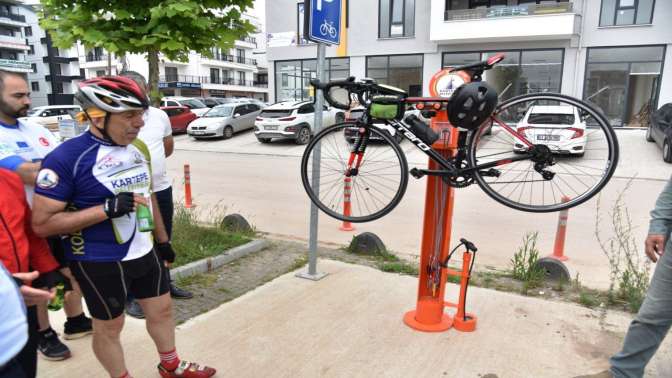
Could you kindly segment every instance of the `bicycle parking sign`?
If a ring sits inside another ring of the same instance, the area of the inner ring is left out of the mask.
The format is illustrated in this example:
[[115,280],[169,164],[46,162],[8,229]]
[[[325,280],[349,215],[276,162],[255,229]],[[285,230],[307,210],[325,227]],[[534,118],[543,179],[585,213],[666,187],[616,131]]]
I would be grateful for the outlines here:
[[324,43],[332,45],[340,45],[340,40],[341,0],[306,0],[305,4],[306,8],[305,17],[305,23],[304,27],[306,38],[312,41],[320,43]]

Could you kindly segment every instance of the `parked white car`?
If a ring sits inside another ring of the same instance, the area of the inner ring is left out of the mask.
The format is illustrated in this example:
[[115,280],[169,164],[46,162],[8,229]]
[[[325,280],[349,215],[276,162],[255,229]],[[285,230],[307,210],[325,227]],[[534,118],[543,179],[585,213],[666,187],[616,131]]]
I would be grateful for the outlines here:
[[[529,108],[521,121],[517,124],[516,128],[518,132],[523,134],[532,143],[545,145],[549,147],[552,153],[583,156],[587,140],[586,131],[586,123],[582,120],[577,108],[569,105],[536,105]],[[519,141],[514,139],[513,152],[523,152],[527,148]]]
[[26,117],[20,118],[41,124],[51,131],[58,131],[58,122],[61,120],[68,120],[72,119],[70,113],[80,112],[82,108],[78,105],[51,105],[47,106],[42,106],[33,108],[28,112]]
[[187,106],[195,114],[200,117],[204,114],[210,110],[210,108],[200,101],[194,98],[182,97],[164,97],[161,101],[161,106]]
[[[268,143],[273,139],[293,139],[296,143],[300,145],[308,143],[314,133],[314,103],[305,101],[287,101],[274,104],[262,110],[256,119],[254,131],[256,137],[262,143]],[[323,127],[329,126],[344,120],[344,112],[339,110],[325,106],[323,113]]]
[[237,132],[253,128],[255,123],[255,119],[259,114],[261,110],[257,104],[249,103],[231,103],[227,104],[215,106],[201,117],[194,120],[190,123],[187,129],[188,135],[197,139],[204,138],[222,137],[226,139],[230,138]]

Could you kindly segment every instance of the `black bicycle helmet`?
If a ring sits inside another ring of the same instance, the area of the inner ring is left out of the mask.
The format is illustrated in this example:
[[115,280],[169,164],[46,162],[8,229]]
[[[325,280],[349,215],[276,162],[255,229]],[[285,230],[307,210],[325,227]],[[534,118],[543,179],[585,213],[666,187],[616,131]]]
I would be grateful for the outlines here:
[[448,112],[449,120],[453,126],[471,130],[478,128],[491,114],[497,105],[498,97],[496,90],[491,86],[484,82],[474,82],[465,84],[456,89],[450,100],[448,107]]

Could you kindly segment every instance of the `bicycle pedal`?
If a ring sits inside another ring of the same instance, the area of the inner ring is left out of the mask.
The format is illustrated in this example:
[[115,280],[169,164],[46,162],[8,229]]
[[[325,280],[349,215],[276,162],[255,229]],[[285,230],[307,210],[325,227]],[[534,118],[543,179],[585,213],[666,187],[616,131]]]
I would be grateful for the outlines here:
[[409,172],[414,178],[419,179],[425,176],[425,172],[424,172],[421,170],[416,168],[412,168]]
[[501,173],[499,170],[495,169],[490,169],[486,171],[480,171],[480,175],[486,177],[498,177],[502,174]]

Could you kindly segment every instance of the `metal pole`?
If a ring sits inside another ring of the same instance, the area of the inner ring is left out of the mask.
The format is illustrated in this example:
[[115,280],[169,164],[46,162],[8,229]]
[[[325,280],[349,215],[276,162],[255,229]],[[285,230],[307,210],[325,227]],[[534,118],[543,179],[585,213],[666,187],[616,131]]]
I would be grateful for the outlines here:
[[[308,273],[298,273],[297,276],[314,280],[318,280],[326,276],[326,273],[317,273],[317,249],[318,227],[318,208],[311,201],[310,218],[309,249],[309,254]],[[319,196],[319,177],[321,153],[321,147],[319,143],[314,148],[312,164],[312,185],[315,189],[315,194]],[[315,104],[314,133],[316,134],[321,130],[323,121],[323,114],[324,98],[321,90],[317,89],[315,92],[316,99]],[[324,83],[325,80],[325,44],[319,43],[317,47],[317,78]]]

